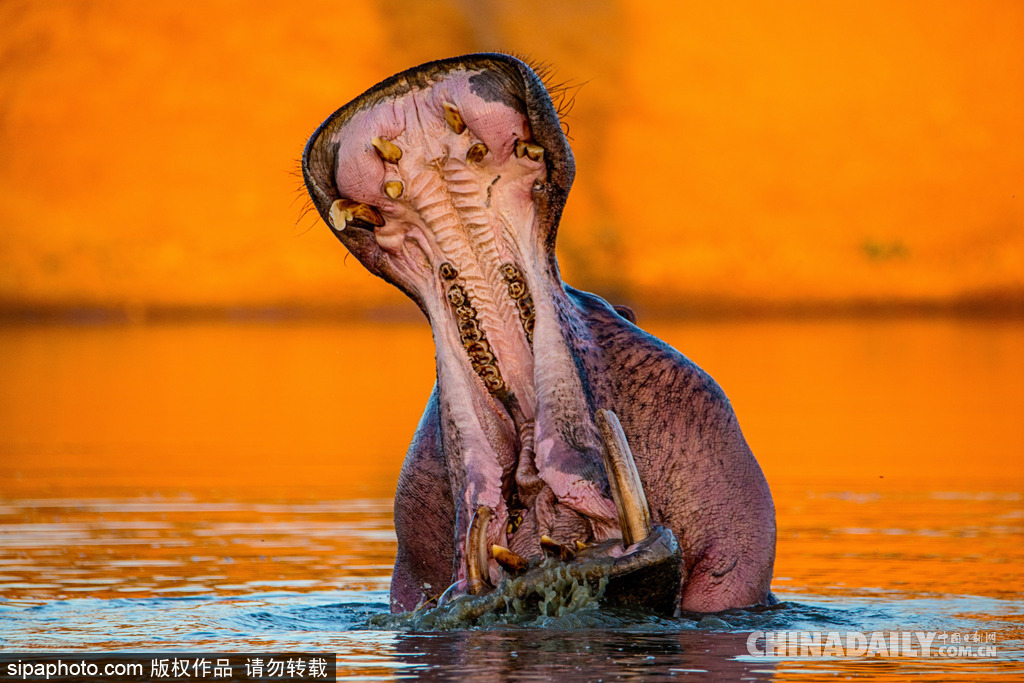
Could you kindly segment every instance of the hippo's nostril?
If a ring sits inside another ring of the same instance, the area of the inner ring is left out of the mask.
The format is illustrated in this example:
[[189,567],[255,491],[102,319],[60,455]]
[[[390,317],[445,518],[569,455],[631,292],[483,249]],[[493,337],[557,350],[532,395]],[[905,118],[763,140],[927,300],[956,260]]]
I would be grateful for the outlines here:
[[466,125],[456,105],[446,101],[442,103],[444,111],[444,116],[445,120],[451,129],[457,134],[463,133],[466,129]]
[[377,209],[369,205],[342,198],[334,201],[331,206],[330,215],[332,226],[336,231],[341,232],[349,226],[358,227],[371,230],[375,227],[382,227],[385,223],[384,219]]
[[371,142],[379,157],[384,161],[393,164],[397,164],[403,154],[402,150],[395,144],[389,140],[379,137],[373,137]]

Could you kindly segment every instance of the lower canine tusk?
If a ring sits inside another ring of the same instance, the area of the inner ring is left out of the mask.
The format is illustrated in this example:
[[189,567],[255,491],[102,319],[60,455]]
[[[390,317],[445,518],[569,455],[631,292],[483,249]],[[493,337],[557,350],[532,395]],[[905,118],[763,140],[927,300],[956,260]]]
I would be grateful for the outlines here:
[[599,408],[594,416],[604,447],[604,461],[612,495],[617,509],[623,537],[623,544],[627,547],[649,536],[651,532],[650,511],[634,459],[619,421],[614,412]]
[[467,564],[467,588],[471,594],[478,595],[489,587],[488,578],[488,551],[486,535],[486,528],[492,516],[492,510],[486,506],[480,506],[474,515],[466,538],[465,553]]

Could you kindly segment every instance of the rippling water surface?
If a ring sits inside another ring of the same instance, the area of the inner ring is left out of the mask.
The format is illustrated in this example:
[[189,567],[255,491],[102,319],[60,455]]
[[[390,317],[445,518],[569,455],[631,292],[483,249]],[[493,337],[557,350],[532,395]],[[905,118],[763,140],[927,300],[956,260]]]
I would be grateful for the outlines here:
[[[419,633],[370,629],[371,617],[387,613],[387,590],[395,548],[390,499],[400,462],[432,383],[432,350],[425,325],[289,325],[19,326],[0,329],[0,650],[320,650],[338,653],[339,676],[384,679],[418,676],[500,680],[680,678],[710,672],[734,679],[798,679],[856,675],[943,680],[1019,675],[1024,657],[1024,425],[1024,324],[1008,322],[919,320],[915,321],[653,324],[648,327],[708,369],[727,391],[773,489],[780,531],[773,591],[785,602],[775,609],[672,621],[636,614],[605,615],[609,626],[572,631],[515,628]],[[774,629],[860,631],[915,630],[997,634],[998,657],[982,659],[760,660],[746,655],[747,633]]]

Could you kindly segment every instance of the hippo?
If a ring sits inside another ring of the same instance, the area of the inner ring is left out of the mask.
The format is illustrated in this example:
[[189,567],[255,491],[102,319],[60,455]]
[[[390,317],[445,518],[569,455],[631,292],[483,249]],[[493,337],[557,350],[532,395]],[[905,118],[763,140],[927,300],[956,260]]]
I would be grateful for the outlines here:
[[401,469],[393,505],[398,545],[390,592],[391,612],[411,611],[445,595],[488,595],[503,579],[540,571],[551,557],[582,574],[597,571],[618,601],[664,612],[707,612],[769,604],[775,549],[775,513],[768,484],[742,433],[729,400],[713,379],[678,351],[638,327],[631,311],[563,283],[554,249],[557,229],[575,173],[575,160],[544,82],[525,62],[506,54],[476,54],[426,63],[386,79],[333,113],[309,138],[301,160],[305,186],[320,217],[367,270],[400,289],[417,304],[429,322],[436,351],[436,382]]

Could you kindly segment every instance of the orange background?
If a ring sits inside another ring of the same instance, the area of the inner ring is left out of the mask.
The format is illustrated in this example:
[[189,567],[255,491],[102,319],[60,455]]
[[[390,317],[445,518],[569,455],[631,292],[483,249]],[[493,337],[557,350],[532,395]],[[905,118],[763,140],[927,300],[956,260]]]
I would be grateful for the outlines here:
[[8,2],[0,3],[0,305],[8,310],[97,306],[139,314],[164,309],[295,306],[347,310],[411,305],[351,260],[306,206],[296,165],[306,138],[327,115],[373,83],[410,65],[463,52],[501,49],[554,65],[556,80],[580,84],[568,122],[579,165],[560,239],[560,255],[567,281],[650,310],[747,306],[809,307],[986,305],[997,310],[1024,303],[1024,5],[1018,2],[694,3],[660,2],[316,2]]
[[[140,321],[166,314],[285,308],[326,313],[390,312],[376,321],[287,321],[280,324],[0,325],[0,532],[7,532],[4,599],[251,593],[286,578],[301,591],[386,586],[394,550],[387,499],[435,376],[429,329],[396,289],[368,275],[305,207],[297,161],[308,135],[332,111],[383,77],[430,59],[499,48],[554,65],[554,80],[579,83],[568,122],[579,169],[558,244],[566,280],[640,309],[642,325],[685,353],[722,383],[773,490],[779,527],[776,591],[893,600],[950,594],[1018,599],[1021,590],[1020,493],[1024,488],[1024,327],[1019,320],[957,318],[656,320],[651,313],[768,310],[1024,310],[1024,2],[557,2],[533,0],[202,2],[117,0],[45,2],[0,0],[0,316],[95,307]],[[953,601],[940,610],[987,611],[992,602]],[[171,578],[146,562],[177,562]],[[1017,616],[998,626],[1018,641]],[[336,500],[374,505],[338,513]]]

